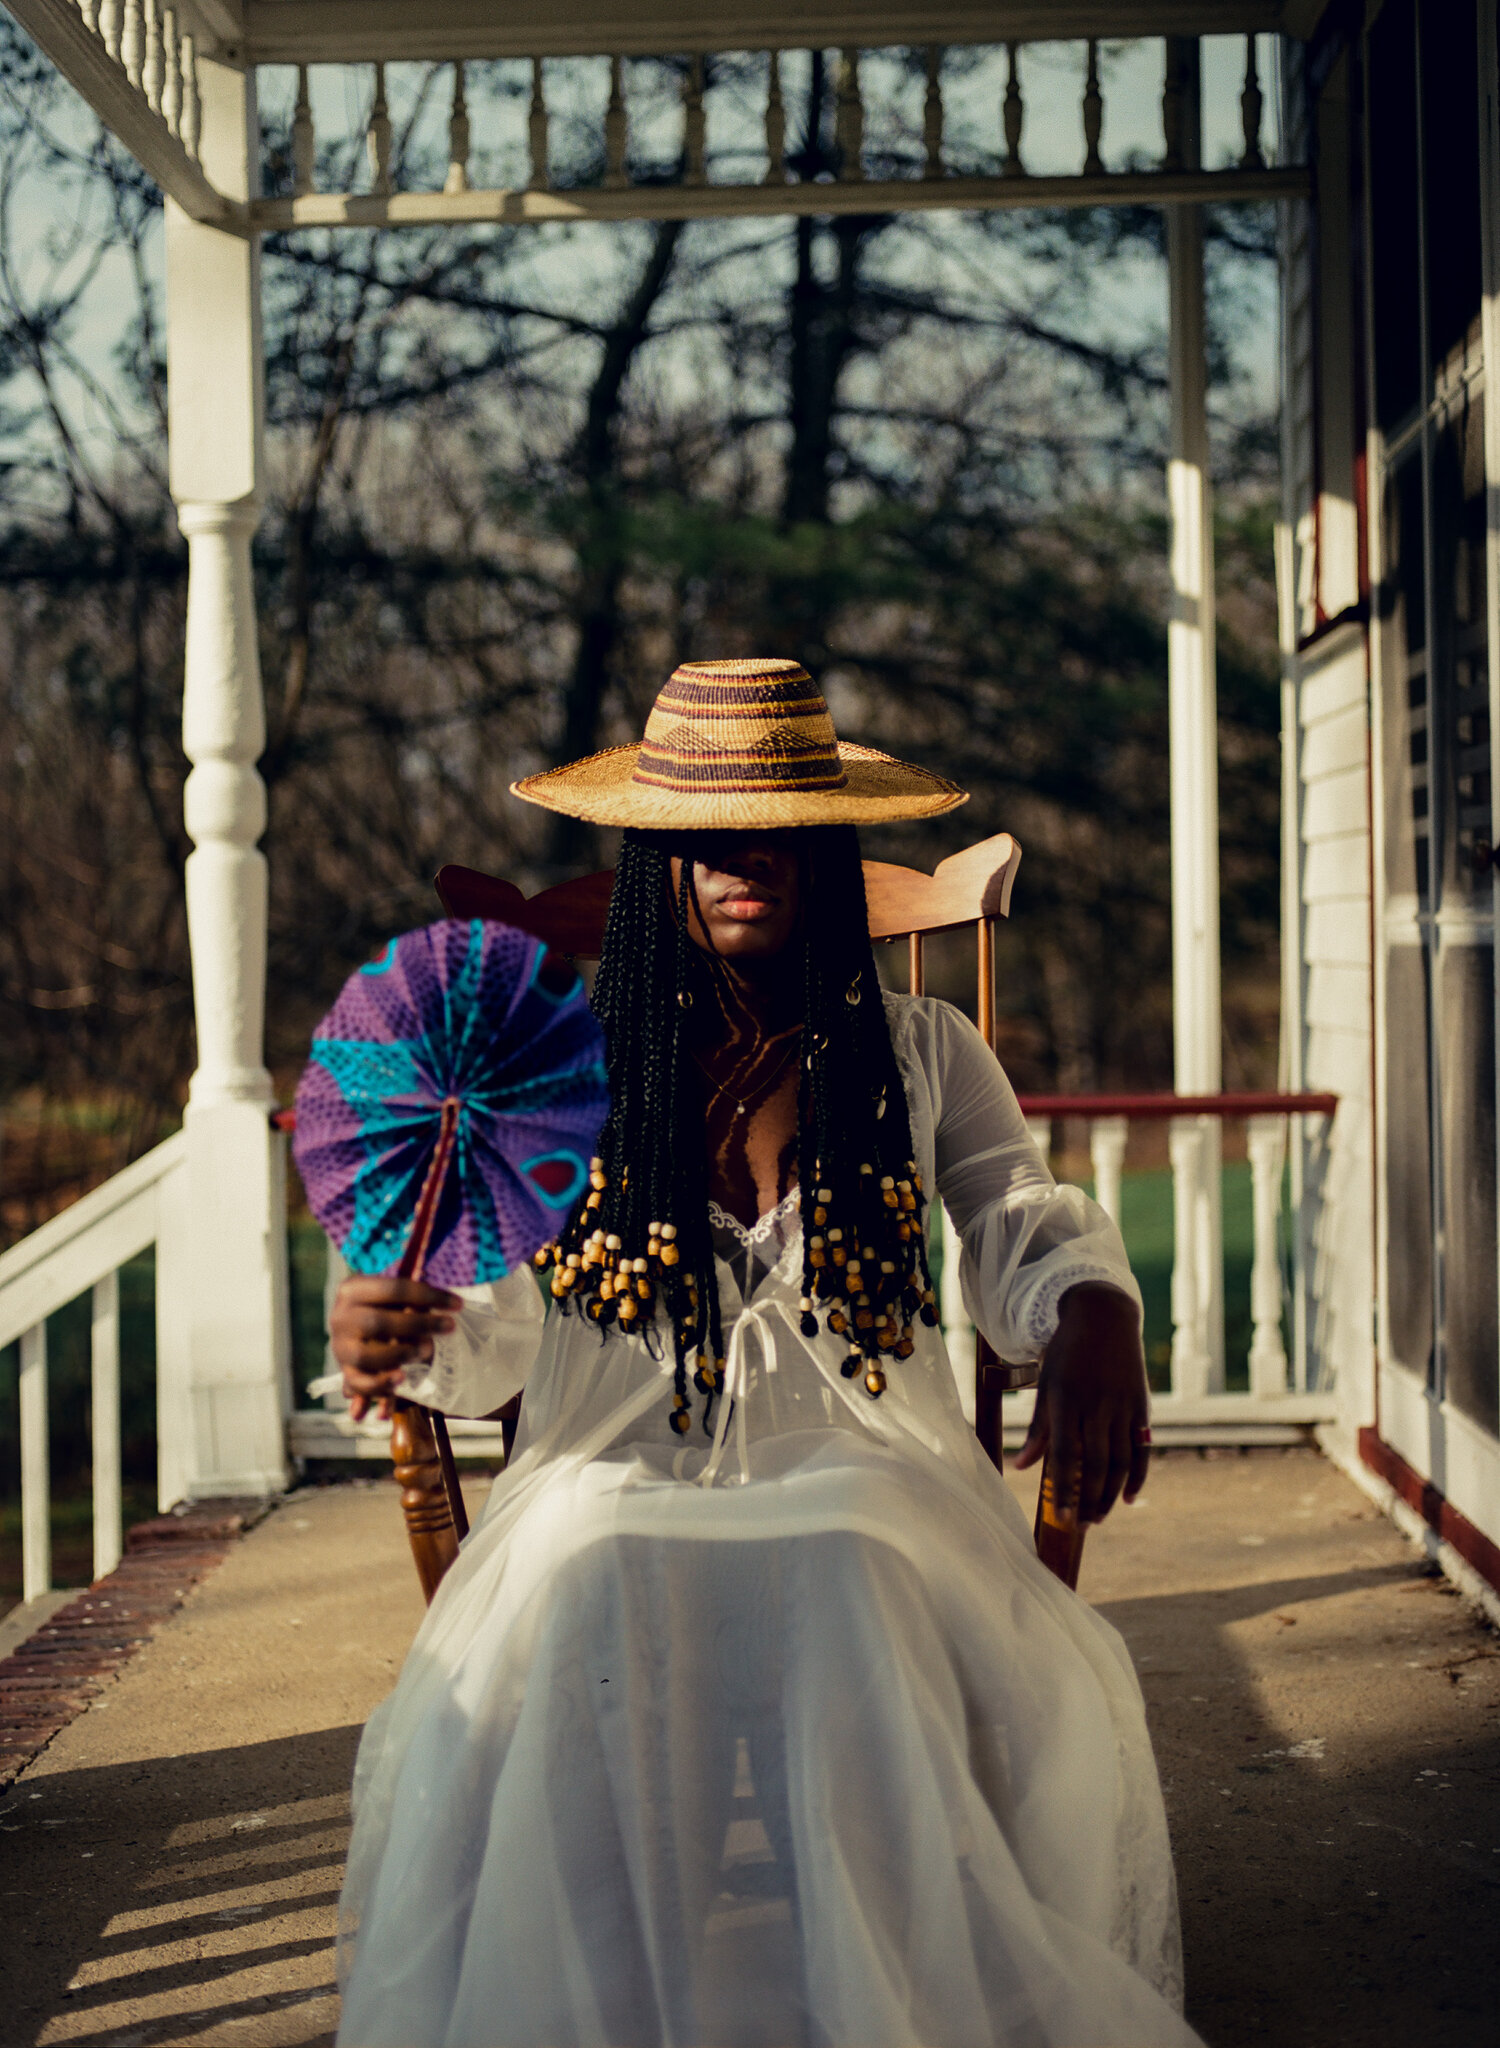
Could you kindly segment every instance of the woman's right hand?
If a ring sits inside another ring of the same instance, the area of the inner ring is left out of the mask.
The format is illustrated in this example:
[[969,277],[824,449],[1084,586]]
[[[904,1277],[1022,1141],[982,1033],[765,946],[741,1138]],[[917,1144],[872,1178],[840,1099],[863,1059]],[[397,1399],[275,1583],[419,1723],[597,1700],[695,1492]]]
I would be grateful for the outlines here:
[[382,1419],[389,1418],[391,1398],[399,1394],[408,1364],[432,1361],[434,1337],[452,1331],[461,1303],[460,1297],[422,1282],[385,1275],[350,1275],[339,1285],[329,1320],[330,1345],[342,1372],[343,1388],[354,1420],[361,1421],[374,1405]]

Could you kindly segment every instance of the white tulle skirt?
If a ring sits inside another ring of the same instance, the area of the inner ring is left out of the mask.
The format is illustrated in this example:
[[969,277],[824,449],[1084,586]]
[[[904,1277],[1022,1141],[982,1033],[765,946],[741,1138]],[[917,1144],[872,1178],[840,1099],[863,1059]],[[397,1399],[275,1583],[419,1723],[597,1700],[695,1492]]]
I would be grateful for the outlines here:
[[1137,1682],[1118,1634],[1038,1565],[1023,1515],[983,1457],[884,1441],[844,1425],[788,1430],[757,1443],[741,1483],[700,1488],[671,1447],[630,1443],[516,1461],[438,1595],[394,1693],[371,1720],[359,1757],[354,1838],[343,1902],[344,2048],[797,2048],[1175,2048],[1198,2039],[1183,2022],[1176,1898],[1164,1815]]

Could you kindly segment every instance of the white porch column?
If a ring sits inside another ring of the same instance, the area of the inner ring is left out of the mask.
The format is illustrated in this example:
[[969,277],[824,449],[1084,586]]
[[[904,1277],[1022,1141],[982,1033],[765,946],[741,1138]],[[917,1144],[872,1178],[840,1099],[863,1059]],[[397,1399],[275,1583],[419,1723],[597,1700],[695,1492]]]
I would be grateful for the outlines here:
[[[1168,640],[1173,967],[1174,1085],[1179,1094],[1215,1094],[1222,1088],[1219,904],[1215,607],[1212,498],[1207,435],[1202,211],[1195,205],[1168,206],[1171,444],[1168,468],[1172,595]],[[1174,1391],[1216,1391],[1224,1385],[1221,1165],[1221,1133],[1217,1119],[1204,1117],[1198,1145],[1174,1147],[1174,1167],[1193,1184],[1179,1189],[1175,1210],[1180,1226],[1192,1218],[1193,1242],[1178,1237],[1174,1258],[1191,1263],[1199,1290],[1190,1338],[1180,1322],[1172,1344]],[[1195,168],[1200,159],[1200,100],[1196,42],[1189,39],[1185,51],[1183,162]]]
[[[268,870],[258,845],[266,823],[265,790],[255,765],[266,743],[249,547],[258,518],[263,406],[258,249],[253,241],[193,222],[168,199],[166,217],[171,485],[189,552],[183,740],[193,767],[185,790],[185,821],[194,846],[185,871],[198,1058],[185,1118],[188,1146],[185,1246],[165,1262],[187,1292],[180,1343],[158,1373],[164,1491],[195,1497],[270,1493],[287,1482],[283,1421],[290,1395],[283,1141],[270,1130],[271,1087],[263,1056]],[[199,60],[203,165],[220,190],[233,197],[251,196],[257,141],[253,80],[227,66]]]

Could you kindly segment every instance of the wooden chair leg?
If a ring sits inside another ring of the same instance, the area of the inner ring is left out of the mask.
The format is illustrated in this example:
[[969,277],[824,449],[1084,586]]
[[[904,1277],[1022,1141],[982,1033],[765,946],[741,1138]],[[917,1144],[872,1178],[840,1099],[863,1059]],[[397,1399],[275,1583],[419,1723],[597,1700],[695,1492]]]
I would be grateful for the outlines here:
[[393,1403],[391,1452],[411,1549],[426,1602],[430,1603],[446,1571],[457,1557],[459,1541],[448,1499],[442,1465],[430,1415],[422,1405],[397,1400]]
[[977,1350],[975,1385],[975,1431],[980,1445],[997,1469],[1003,1471],[1002,1417],[1002,1397],[1007,1388],[1009,1373],[998,1361],[983,1337],[976,1334]]

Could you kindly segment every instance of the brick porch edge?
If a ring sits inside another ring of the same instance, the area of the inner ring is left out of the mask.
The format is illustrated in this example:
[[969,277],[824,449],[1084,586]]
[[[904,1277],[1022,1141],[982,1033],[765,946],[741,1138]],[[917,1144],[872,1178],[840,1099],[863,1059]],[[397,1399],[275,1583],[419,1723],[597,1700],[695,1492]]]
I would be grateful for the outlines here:
[[183,1602],[192,1588],[220,1563],[235,1540],[268,1512],[267,1502],[226,1500],[172,1513],[135,1526],[127,1533],[126,1554],[117,1569],[64,1606],[0,1663],[0,1790],[7,1788],[56,1735],[95,1699],[130,1657]]

